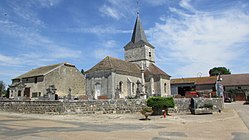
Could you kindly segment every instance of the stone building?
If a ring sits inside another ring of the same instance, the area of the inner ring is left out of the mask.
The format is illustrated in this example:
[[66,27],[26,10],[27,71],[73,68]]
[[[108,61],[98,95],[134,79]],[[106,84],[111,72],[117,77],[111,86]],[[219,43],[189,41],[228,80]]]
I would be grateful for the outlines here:
[[217,76],[207,76],[203,77],[192,77],[186,78],[188,77],[182,78],[171,79],[171,94],[175,96],[175,95],[179,95],[187,97],[192,97],[186,94],[193,92],[194,93],[196,92],[202,94],[208,94],[210,93],[215,94],[216,90],[215,87],[217,79]]
[[95,99],[108,98],[106,99],[115,98],[119,98],[140,97],[145,98],[149,96],[166,96],[170,95],[170,76],[163,71],[155,65],[155,48],[148,42],[140,21],[139,16],[137,16],[131,40],[128,44],[124,46],[125,60],[114,58],[108,56],[89,70],[86,73],[86,92],[89,97]]
[[42,96],[46,94],[48,89],[52,87],[55,88],[56,92],[56,96],[62,97],[68,95],[69,93],[76,97],[80,96],[81,95],[85,95],[85,81],[84,76],[74,65],[67,63],[59,63],[61,64],[57,64],[40,67],[32,70],[28,72],[13,79],[12,78],[12,83],[10,86],[10,98],[20,98],[24,97],[33,99],[37,99],[40,96]]
[[237,74],[221,75],[221,80],[222,78],[221,84],[223,85],[224,91],[224,96],[232,98],[237,101],[245,101],[246,99],[246,93],[249,93],[249,74],[247,73],[243,73],[245,74]]

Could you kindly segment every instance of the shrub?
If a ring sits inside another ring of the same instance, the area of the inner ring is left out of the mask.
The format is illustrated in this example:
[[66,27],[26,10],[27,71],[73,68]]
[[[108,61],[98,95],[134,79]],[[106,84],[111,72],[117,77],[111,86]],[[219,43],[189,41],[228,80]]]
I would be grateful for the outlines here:
[[212,109],[213,108],[213,104],[209,103],[210,104],[204,104],[204,108],[208,108]]
[[172,97],[150,97],[147,101],[147,106],[155,108],[173,108],[175,106],[174,101]]

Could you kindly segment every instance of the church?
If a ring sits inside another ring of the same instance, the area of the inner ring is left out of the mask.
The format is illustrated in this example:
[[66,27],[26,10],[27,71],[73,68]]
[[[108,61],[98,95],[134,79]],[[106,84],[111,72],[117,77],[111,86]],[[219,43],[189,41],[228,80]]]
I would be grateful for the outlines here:
[[148,42],[140,20],[139,14],[136,19],[135,24],[130,42],[124,46],[124,52],[125,60],[114,58],[110,56],[105,57],[105,58],[90,69],[85,72],[86,80],[86,92],[87,96],[91,99],[108,99],[131,98],[141,98],[145,99],[151,96],[170,96],[170,76],[162,70],[156,66],[155,61],[155,47]]

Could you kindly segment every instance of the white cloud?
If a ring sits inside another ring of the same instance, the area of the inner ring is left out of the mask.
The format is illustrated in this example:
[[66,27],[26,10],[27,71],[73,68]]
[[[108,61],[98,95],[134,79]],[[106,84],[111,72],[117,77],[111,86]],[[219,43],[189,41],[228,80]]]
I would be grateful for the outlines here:
[[169,0],[144,0],[145,2],[149,4],[154,6],[158,6],[163,5],[169,2]]
[[105,5],[103,5],[99,10],[101,11],[99,12],[103,12],[102,13],[111,17],[118,20],[119,19],[124,15],[119,14],[119,13],[115,8]]
[[110,34],[125,33],[130,33],[133,31],[131,30],[122,30],[116,29],[110,26],[103,26],[99,25],[97,26],[89,27],[73,28],[67,30],[67,31],[72,32],[79,32],[86,33],[101,34]]
[[104,47],[109,48],[115,48],[117,46],[117,42],[114,40],[108,40],[108,42],[107,40],[105,44],[104,42]]
[[239,58],[249,51],[245,52],[247,46],[243,46],[242,44],[249,43],[248,39],[249,35],[249,15],[245,13],[239,9],[230,9],[222,12],[218,14],[209,12],[209,13],[200,12],[194,9],[189,3],[185,3],[186,1],[180,3],[182,7],[184,7],[188,10],[195,11],[194,13],[188,14],[182,10],[176,9],[171,9],[171,12],[178,15],[178,18],[168,17],[167,19],[161,20],[165,23],[156,23],[155,27],[151,28],[149,32],[153,32],[153,37],[152,44],[156,45],[159,63],[164,63],[172,65],[166,67],[172,67],[177,64],[183,64],[175,70],[176,74],[172,76],[195,76],[199,72],[207,75],[209,69],[215,66],[224,66],[228,67],[234,65],[230,62]]
[[0,66],[4,66],[15,65],[20,63],[20,60],[19,59],[14,57],[8,56],[1,54],[0,55]]
[[103,4],[99,9],[100,12],[105,16],[111,17],[117,20],[122,19],[120,18],[125,18],[128,16],[126,15],[131,15],[133,12],[135,15],[135,10],[136,12],[134,5],[133,7],[133,2],[132,2],[129,0],[107,0],[106,4]]
[[107,56],[116,57],[118,57],[120,53],[124,52],[123,51],[122,48],[118,47],[117,48],[117,44],[116,41],[112,40],[106,40],[108,41],[103,41],[99,43],[97,44],[99,44],[97,50],[96,48],[93,54],[96,59],[102,59]]
[[56,5],[57,5],[62,1],[60,0],[37,0],[37,2],[41,5],[39,6],[49,8]]

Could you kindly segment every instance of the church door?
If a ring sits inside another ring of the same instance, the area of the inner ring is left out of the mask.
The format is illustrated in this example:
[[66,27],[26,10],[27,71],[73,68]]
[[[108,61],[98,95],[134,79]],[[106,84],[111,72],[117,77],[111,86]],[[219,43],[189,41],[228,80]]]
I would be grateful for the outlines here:
[[98,96],[100,96],[101,88],[101,86],[98,82],[95,86],[95,99],[98,99]]

